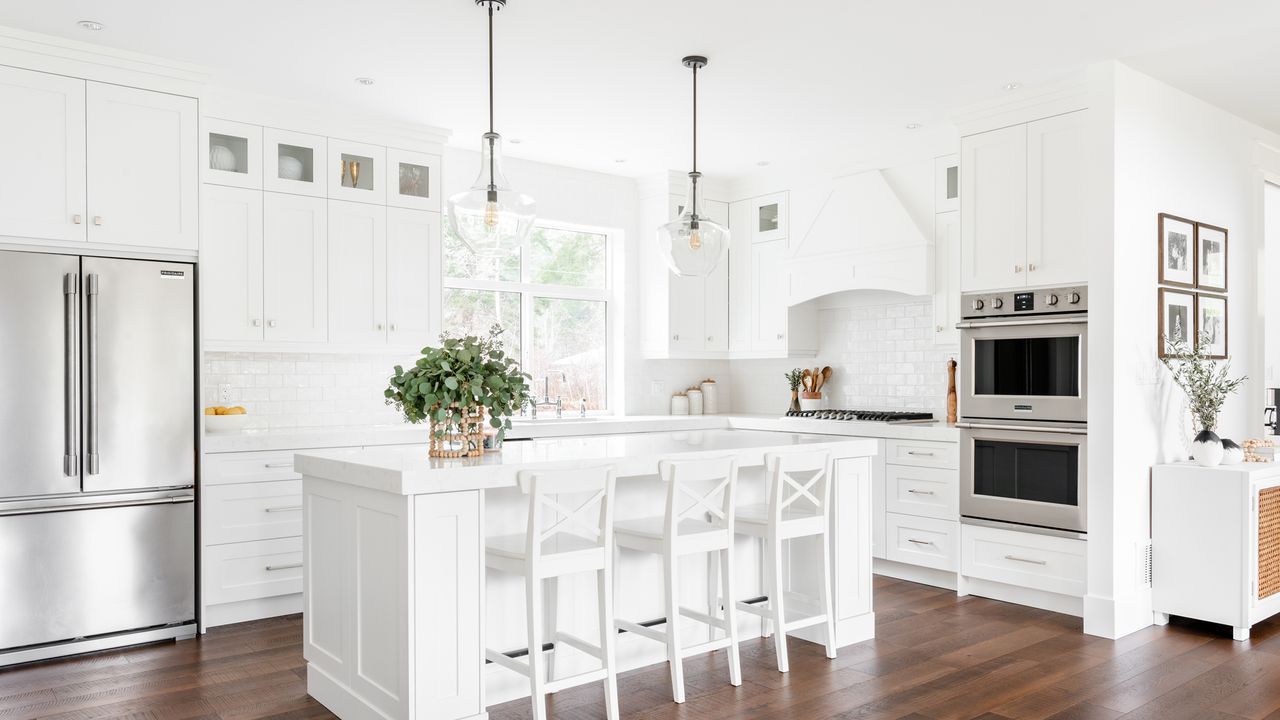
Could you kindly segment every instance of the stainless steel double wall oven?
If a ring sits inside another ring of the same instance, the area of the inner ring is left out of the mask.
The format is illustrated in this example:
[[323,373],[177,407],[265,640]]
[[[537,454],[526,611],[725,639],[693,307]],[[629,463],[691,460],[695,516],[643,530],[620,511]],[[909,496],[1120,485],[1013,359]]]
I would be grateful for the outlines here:
[[1010,523],[1030,529],[1074,533],[1086,533],[1088,296],[1083,285],[1062,288],[967,294],[962,297],[960,388],[961,472],[960,512],[965,523]]

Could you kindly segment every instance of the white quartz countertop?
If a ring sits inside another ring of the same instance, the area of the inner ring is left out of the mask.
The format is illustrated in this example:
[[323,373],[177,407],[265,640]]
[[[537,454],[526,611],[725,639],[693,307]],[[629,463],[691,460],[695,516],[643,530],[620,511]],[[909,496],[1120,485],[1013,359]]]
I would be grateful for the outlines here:
[[[830,421],[795,418],[781,418],[775,415],[726,414],[694,416],[603,416],[584,420],[577,418],[545,418],[534,421],[517,421],[507,436],[512,439],[584,436],[660,431],[736,429],[795,432],[841,436],[958,442],[958,430],[943,423],[894,425],[882,423]],[[219,453],[369,447],[389,445],[426,445],[429,430],[426,425],[396,424],[350,427],[250,429],[236,433],[203,435],[203,448],[206,453]]]
[[428,458],[426,445],[373,447],[361,449],[303,451],[295,456],[295,470],[305,476],[331,480],[396,494],[409,495],[514,486],[519,470],[534,468],[580,467],[593,464],[613,464],[620,476],[652,475],[661,459],[734,456],[741,466],[760,465],[766,452],[795,450],[799,447],[830,449],[834,458],[875,456],[878,444],[872,439],[843,438],[808,433],[723,429],[653,432],[532,439],[505,443],[502,450],[476,458],[454,459]]

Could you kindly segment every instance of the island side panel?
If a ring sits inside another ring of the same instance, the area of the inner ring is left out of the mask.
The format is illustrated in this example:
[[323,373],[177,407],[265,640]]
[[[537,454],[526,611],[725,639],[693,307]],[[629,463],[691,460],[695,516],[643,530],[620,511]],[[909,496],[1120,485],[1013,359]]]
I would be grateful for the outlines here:
[[341,718],[412,718],[409,646],[409,581],[411,569],[410,498],[311,477],[304,477],[304,657],[308,663],[308,692]]
[[469,491],[413,496],[413,589],[411,621],[413,642],[411,673],[415,684],[416,718],[437,718],[455,720],[486,717],[483,672],[484,570],[483,491]]

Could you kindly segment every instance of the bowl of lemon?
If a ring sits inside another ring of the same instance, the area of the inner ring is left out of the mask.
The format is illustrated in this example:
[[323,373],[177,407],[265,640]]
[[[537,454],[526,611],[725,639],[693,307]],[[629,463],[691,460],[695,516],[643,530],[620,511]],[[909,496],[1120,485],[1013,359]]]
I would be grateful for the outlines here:
[[214,433],[233,433],[242,431],[248,424],[250,419],[244,407],[240,406],[227,407],[221,406],[213,406],[204,408],[204,426],[207,432]]

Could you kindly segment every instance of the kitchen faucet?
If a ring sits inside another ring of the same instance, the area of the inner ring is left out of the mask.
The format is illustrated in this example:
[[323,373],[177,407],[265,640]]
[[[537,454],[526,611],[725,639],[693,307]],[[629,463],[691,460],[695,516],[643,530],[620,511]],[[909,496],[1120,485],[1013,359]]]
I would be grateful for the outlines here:
[[[536,420],[539,406],[554,406],[556,411],[556,419],[562,418],[562,398],[558,395],[553,401],[549,394],[549,387],[551,376],[549,372],[544,378],[544,391],[542,400],[531,399],[529,403],[531,415],[531,419]],[[567,382],[567,375],[563,372],[559,372],[561,383]]]

